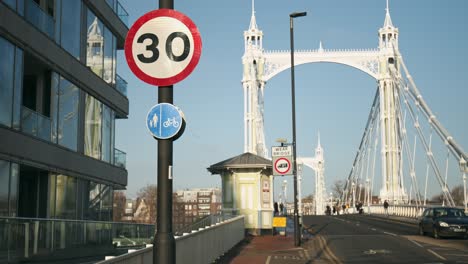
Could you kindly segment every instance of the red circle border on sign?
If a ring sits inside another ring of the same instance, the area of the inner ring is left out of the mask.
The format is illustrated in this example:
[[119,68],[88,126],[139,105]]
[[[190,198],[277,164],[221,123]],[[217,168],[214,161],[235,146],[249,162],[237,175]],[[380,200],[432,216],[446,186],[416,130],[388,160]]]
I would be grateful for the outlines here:
[[[280,158],[276,160],[274,165],[274,169],[279,173],[284,175],[290,171],[291,169],[291,163],[288,159],[284,158]],[[286,160],[286,161],[288,164],[288,170],[284,172],[281,172],[277,170],[276,165],[279,161],[281,161],[282,160]]]
[[[129,30],[126,37],[124,49],[127,62],[132,72],[141,80],[149,84],[160,86],[168,86],[179,82],[187,77],[194,69],[198,63],[201,55],[202,46],[201,37],[197,27],[191,19],[182,13],[171,9],[157,9],[149,12],[139,18],[132,26]],[[167,78],[158,78],[150,76],[142,71],[137,65],[133,58],[132,47],[133,41],[136,33],[140,28],[144,24],[150,20],[159,17],[171,17],[178,20],[187,26],[192,35],[194,43],[194,48],[193,55],[188,65],[181,72],[174,76]]]

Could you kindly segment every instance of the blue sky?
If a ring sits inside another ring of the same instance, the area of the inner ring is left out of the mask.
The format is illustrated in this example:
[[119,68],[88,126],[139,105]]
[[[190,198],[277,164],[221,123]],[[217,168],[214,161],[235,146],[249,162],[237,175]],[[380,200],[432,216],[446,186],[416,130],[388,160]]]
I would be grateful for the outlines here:
[[[221,1],[215,0],[183,1],[175,0],[175,9],[184,13],[196,23],[201,34],[203,46],[200,62],[192,74],[174,87],[174,103],[184,111],[188,123],[184,135],[174,143],[174,189],[220,186],[220,177],[209,173],[206,168],[219,161],[241,154],[243,150],[243,93],[241,83],[242,74],[243,32],[248,28],[251,14],[251,2],[247,0]],[[400,31],[400,50],[407,66],[423,96],[441,122],[464,149],[468,149],[468,64],[468,30],[468,0],[394,0],[389,3],[393,23]],[[335,64],[320,63],[296,66],[296,111],[298,156],[313,156],[319,130],[325,157],[325,177],[327,187],[339,179],[345,179],[348,175],[363,132],[377,86],[375,80],[354,68]],[[257,0],[255,4],[257,24],[264,34],[263,47],[267,50],[289,50],[289,12],[307,11],[308,15],[295,21],[295,49],[317,49],[321,40],[325,49],[353,49],[376,48],[378,44],[378,30],[383,24],[385,13],[385,0],[338,0],[316,1],[305,0],[285,1]],[[148,184],[156,184],[157,144],[146,129],[145,122],[147,112],[157,101],[157,88],[140,81],[130,72],[121,50],[119,55],[118,72],[127,81],[130,112],[128,120],[117,120],[116,147],[127,152],[128,195],[134,197],[137,190]],[[274,77],[266,84],[265,99],[265,133],[268,147],[276,145],[275,138],[292,138],[291,123],[290,74],[289,69]],[[129,14],[130,25],[140,16],[158,7],[158,1],[140,1],[120,0]],[[305,169],[302,193],[306,195],[313,192],[314,171]],[[277,188],[283,179],[288,179],[292,190],[291,176],[275,180]],[[460,176],[454,175],[450,182],[461,184]],[[431,184],[430,193],[438,192],[436,184]]]

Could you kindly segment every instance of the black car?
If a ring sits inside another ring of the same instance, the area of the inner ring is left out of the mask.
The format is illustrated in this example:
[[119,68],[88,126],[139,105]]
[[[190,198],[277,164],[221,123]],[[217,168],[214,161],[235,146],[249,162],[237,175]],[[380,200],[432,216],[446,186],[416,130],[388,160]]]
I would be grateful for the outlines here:
[[436,207],[425,209],[419,223],[419,231],[420,235],[424,235],[427,233],[431,233],[434,238],[447,237],[468,237],[468,216],[465,215],[463,209],[450,207]]

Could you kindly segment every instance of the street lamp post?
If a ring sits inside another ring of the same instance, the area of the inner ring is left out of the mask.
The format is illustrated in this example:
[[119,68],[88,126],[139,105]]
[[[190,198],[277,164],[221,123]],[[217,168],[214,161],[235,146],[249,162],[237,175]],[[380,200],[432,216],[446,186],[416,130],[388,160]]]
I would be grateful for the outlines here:
[[291,57],[291,85],[292,107],[292,120],[293,140],[292,145],[293,143],[293,163],[294,163],[293,167],[294,187],[294,236],[295,246],[300,246],[301,244],[299,224],[298,207],[297,182],[297,173],[296,150],[296,130],[295,107],[295,90],[294,67],[294,55],[293,20],[294,18],[299,17],[306,16],[307,12],[295,12],[290,14],[290,35]]

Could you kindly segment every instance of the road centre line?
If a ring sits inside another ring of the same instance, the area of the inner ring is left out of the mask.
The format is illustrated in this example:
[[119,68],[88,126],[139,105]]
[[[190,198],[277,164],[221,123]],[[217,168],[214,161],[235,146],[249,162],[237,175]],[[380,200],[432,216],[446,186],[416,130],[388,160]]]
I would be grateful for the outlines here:
[[334,254],[327,245],[325,238],[322,237],[324,236],[318,236],[319,241],[320,241],[323,246],[324,253],[325,251],[329,257],[330,260],[334,261],[334,263],[340,264],[341,262]]
[[427,249],[428,251],[437,257],[443,260],[445,260],[447,259],[443,257],[430,249]]

